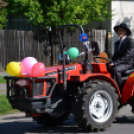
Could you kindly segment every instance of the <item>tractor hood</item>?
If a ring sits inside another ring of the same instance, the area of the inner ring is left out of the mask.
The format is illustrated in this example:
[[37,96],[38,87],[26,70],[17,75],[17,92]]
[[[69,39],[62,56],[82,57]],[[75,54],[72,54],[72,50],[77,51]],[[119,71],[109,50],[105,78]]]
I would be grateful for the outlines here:
[[[63,67],[62,65],[58,65],[56,66],[46,67],[45,70],[45,76],[47,76],[57,74],[57,73],[62,71]],[[66,65],[65,68],[66,71],[69,71],[74,70],[79,68],[80,70],[82,67],[82,65],[80,64],[69,64],[71,65]]]

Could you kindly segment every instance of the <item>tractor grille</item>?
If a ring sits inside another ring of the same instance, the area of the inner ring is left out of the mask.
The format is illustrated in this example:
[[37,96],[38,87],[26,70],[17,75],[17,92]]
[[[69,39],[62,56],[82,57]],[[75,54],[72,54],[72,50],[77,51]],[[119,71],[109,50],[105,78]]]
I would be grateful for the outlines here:
[[38,83],[34,83],[33,90],[33,96],[36,96],[43,95],[44,83],[45,82],[42,82]]

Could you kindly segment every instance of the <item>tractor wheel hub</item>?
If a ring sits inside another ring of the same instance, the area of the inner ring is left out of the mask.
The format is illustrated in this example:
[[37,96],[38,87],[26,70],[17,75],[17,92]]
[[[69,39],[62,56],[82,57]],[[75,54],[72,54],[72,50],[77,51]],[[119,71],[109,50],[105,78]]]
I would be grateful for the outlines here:
[[91,97],[89,105],[89,112],[91,116],[94,120],[98,122],[102,122],[106,120],[107,120],[107,119],[112,113],[113,106],[112,104],[112,100],[110,96],[105,91],[101,90],[102,91],[98,91],[92,96],[94,97]]

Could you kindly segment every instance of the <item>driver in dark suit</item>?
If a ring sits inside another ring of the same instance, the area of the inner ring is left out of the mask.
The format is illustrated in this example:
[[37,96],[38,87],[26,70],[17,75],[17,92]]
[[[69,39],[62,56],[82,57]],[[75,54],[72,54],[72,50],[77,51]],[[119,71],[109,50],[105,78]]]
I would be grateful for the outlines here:
[[133,65],[133,50],[134,48],[132,39],[127,36],[131,35],[131,31],[126,24],[122,23],[121,24],[114,27],[114,30],[118,35],[120,39],[115,42],[114,47],[114,53],[111,61],[108,65],[108,68],[112,71],[114,79],[118,85],[121,90],[121,74],[125,71],[130,70],[128,69],[132,69]]

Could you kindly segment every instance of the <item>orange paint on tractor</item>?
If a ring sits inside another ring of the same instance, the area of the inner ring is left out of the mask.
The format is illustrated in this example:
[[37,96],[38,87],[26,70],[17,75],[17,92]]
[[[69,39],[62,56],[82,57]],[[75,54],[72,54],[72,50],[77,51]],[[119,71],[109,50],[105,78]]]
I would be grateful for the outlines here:
[[122,94],[122,104],[128,103],[126,102],[133,96],[134,86],[134,71],[128,78],[124,86]]
[[[107,71],[106,64],[104,63],[93,63],[91,64],[94,70],[92,73],[89,71],[86,73],[83,72],[84,64],[73,64],[67,65],[65,66],[66,72],[66,80],[69,82],[74,81],[78,81],[82,82],[88,79],[94,80],[95,79],[103,80],[108,82],[111,83],[112,86],[115,87],[116,91],[119,95],[121,97],[120,91],[117,85],[111,77],[111,74]],[[62,67],[63,67],[62,65],[58,65],[58,66],[47,67],[45,73],[45,74],[47,77],[52,76],[56,77],[57,81],[57,85],[59,83],[63,83],[62,72]],[[44,84],[44,91],[43,95],[46,96],[46,90],[47,86],[45,81]]]

